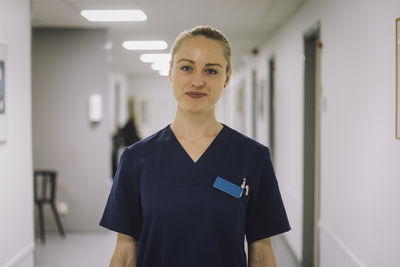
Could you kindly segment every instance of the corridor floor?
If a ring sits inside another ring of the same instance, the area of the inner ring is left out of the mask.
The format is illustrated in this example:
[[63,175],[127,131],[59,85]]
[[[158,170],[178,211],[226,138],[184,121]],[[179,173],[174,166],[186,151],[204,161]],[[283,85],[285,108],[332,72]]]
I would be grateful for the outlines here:
[[[116,234],[112,232],[95,232],[93,233],[67,233],[67,237],[63,239],[54,234],[48,234],[46,237],[46,245],[43,245],[38,242],[36,246],[35,261],[35,267],[103,267],[107,267],[113,251],[115,247]],[[294,258],[282,237],[273,237],[273,246],[277,260],[277,267],[298,267]]]

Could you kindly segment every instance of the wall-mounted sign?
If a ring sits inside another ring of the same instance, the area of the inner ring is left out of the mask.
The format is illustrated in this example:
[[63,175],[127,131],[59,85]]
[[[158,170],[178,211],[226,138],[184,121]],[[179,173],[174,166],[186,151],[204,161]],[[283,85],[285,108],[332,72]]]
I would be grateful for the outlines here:
[[399,82],[400,76],[400,18],[397,18],[396,21],[396,115],[395,113],[396,121],[396,127],[395,132],[396,130],[395,138],[400,140],[400,80]]
[[5,112],[5,74],[4,67],[5,63],[4,60],[0,60],[0,114],[4,114]]

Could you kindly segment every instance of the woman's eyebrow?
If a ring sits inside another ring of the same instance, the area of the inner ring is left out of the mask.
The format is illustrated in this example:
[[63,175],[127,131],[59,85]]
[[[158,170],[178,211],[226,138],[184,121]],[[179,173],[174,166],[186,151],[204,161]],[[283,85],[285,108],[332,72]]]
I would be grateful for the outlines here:
[[195,62],[191,60],[187,59],[180,59],[180,61],[179,59],[177,63],[178,63],[182,61],[187,61],[193,64],[195,64]]
[[[221,68],[223,68],[221,64],[217,63],[208,63],[207,62],[206,67],[215,66],[217,66]],[[196,64],[195,63],[193,60],[187,59],[181,59],[176,63],[179,63],[183,61],[186,61],[192,64]]]
[[221,68],[223,68],[220,64],[216,63],[207,63],[206,66],[208,67],[213,66],[217,66]]

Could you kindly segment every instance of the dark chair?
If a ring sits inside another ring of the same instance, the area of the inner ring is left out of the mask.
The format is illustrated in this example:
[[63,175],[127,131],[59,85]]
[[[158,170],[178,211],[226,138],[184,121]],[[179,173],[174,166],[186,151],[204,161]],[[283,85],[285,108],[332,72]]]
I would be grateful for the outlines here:
[[56,180],[57,174],[55,171],[47,170],[34,170],[34,199],[35,203],[38,208],[39,227],[41,242],[45,245],[45,233],[44,224],[43,209],[43,205],[47,203],[50,204],[57,226],[59,234],[63,237],[65,237],[65,233],[63,229],[59,215],[56,206]]

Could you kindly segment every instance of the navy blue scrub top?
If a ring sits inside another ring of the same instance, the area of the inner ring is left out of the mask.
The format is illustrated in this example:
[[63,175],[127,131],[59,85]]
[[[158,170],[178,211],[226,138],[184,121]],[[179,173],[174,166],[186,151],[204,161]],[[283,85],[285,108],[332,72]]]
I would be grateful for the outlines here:
[[[183,148],[168,125],[157,133],[125,149],[121,157],[119,165],[100,225],[111,230],[131,236],[138,241],[137,267],[247,267],[244,245],[244,235],[249,243],[288,231],[290,227],[277,183],[268,148],[245,136],[225,125],[198,161],[194,162]],[[247,179],[249,194],[236,198],[212,187],[213,182],[218,176],[240,186],[243,178]]]

